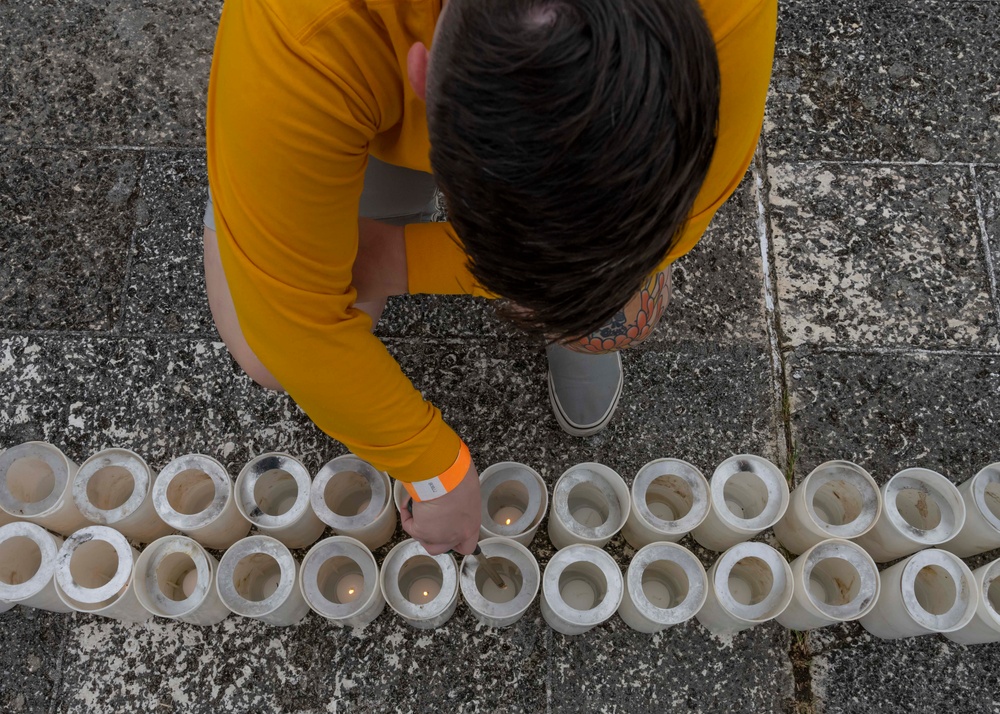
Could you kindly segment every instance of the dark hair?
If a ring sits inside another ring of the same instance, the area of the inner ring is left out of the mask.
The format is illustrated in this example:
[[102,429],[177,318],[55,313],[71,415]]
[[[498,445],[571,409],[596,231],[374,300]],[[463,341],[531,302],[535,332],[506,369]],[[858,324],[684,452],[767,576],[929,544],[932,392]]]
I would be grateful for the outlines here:
[[560,340],[582,336],[603,325],[630,300],[664,257],[683,226],[709,166],[714,148],[719,96],[719,73],[714,41],[696,0],[448,0],[432,50],[427,93],[432,167],[475,279],[487,289],[514,302],[503,312],[527,330]]

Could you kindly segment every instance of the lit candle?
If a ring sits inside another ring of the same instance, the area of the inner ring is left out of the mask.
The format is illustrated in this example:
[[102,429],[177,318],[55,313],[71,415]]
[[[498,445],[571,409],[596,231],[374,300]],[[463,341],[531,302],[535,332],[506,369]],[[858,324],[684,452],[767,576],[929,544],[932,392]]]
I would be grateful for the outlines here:
[[410,587],[407,594],[407,599],[411,602],[418,605],[426,604],[433,600],[440,592],[440,584],[436,581],[430,578],[417,578]]
[[336,589],[336,593],[339,603],[344,604],[352,602],[360,596],[364,589],[364,578],[362,574],[358,573],[351,573],[341,578],[337,584]]
[[508,526],[514,523],[523,516],[523,511],[513,506],[507,506],[499,509],[493,516],[493,520],[499,525]]
[[581,506],[572,512],[573,518],[583,526],[592,528],[602,525],[605,519],[600,512],[595,509],[588,506]]
[[192,595],[198,582],[198,575],[196,567],[187,572],[184,577],[181,585],[181,589],[184,595],[185,599]]

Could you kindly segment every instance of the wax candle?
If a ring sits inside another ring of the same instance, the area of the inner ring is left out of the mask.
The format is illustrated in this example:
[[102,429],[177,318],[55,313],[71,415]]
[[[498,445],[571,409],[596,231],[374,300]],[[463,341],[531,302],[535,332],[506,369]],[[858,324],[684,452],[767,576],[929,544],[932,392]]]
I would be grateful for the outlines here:
[[500,525],[506,525],[508,526],[514,523],[523,516],[523,511],[513,506],[507,506],[499,509],[493,516],[493,520]]
[[411,602],[419,605],[426,604],[433,600],[440,592],[440,584],[436,581],[430,578],[417,578],[409,588],[407,595],[407,599]]
[[339,603],[344,604],[352,602],[360,596],[364,589],[364,577],[359,573],[351,573],[341,578],[336,587],[336,592]]

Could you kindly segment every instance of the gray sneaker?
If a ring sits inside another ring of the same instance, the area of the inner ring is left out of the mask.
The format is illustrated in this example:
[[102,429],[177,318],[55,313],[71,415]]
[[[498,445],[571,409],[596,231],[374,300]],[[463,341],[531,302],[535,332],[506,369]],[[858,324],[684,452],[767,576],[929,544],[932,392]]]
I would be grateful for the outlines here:
[[619,352],[597,355],[579,353],[558,345],[548,345],[546,349],[549,367],[548,376],[548,387],[550,402],[559,425],[569,434],[581,437],[590,436],[604,429],[610,421],[616,409],[623,390],[623,370]]

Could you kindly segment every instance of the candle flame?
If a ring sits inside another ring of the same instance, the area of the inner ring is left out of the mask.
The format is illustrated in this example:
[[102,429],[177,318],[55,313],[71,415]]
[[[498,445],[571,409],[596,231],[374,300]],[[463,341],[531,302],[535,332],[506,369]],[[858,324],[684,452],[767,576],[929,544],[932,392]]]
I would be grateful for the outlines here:
[[511,518],[508,517],[505,522],[506,523],[504,524],[509,526],[511,523]]
[[352,595],[355,593],[355,589],[354,588],[350,588],[348,591],[348,593]]
[[423,591],[423,596],[428,597],[429,595],[428,591]]

